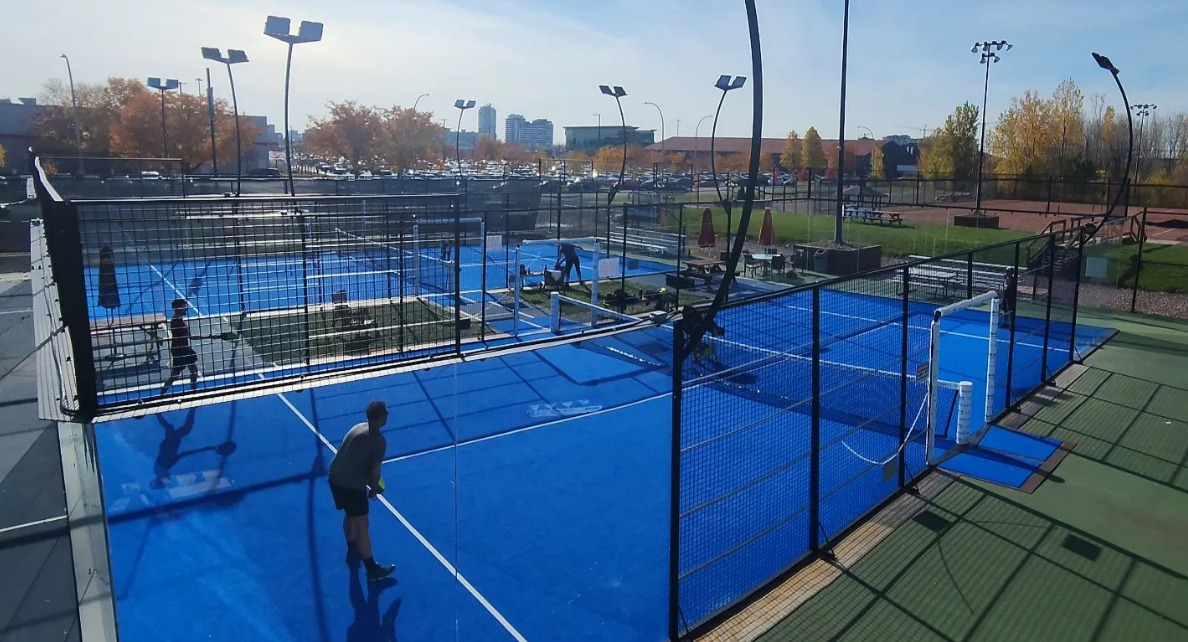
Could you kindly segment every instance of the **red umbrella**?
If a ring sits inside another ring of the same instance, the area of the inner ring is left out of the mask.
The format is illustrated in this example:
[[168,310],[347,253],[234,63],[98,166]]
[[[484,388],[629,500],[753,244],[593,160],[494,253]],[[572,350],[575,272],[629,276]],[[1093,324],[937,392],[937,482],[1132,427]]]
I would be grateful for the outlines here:
[[759,236],[759,245],[762,247],[773,247],[775,244],[774,239],[773,222],[771,210],[768,207],[765,211],[760,233]]
[[698,239],[698,246],[701,248],[711,248],[716,246],[716,238],[711,210],[707,207],[703,212],[701,227]]

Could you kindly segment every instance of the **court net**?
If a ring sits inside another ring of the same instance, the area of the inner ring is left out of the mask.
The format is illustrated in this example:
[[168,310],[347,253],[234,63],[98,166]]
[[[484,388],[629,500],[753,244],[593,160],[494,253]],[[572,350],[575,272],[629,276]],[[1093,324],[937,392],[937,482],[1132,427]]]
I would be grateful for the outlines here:
[[456,289],[457,279],[452,243],[440,238],[435,247],[430,248],[414,235],[400,235],[394,245],[389,236],[381,241],[335,228],[332,244],[326,248],[344,259],[364,266],[375,273],[384,275],[390,279],[401,280],[414,288],[414,292],[454,293]]

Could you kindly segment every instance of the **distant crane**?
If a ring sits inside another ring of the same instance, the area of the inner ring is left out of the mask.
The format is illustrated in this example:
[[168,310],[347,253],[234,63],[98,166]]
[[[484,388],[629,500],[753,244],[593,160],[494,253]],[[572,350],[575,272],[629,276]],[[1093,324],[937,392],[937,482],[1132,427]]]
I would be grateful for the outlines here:
[[891,125],[894,127],[913,130],[915,131],[922,132],[922,138],[927,138],[930,130],[926,124],[924,127],[920,127],[901,125]]

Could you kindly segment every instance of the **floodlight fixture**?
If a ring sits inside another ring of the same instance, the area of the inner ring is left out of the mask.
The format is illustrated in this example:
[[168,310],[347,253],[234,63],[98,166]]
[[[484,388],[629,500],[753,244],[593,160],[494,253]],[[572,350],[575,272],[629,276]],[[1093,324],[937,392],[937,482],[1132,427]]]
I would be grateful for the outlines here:
[[[228,49],[227,55],[223,56],[220,49],[211,47],[201,47],[202,58],[224,64],[227,70],[232,97],[234,119],[236,131],[237,170],[236,179],[236,196],[240,195],[242,191],[242,148],[237,103],[237,98],[232,69],[232,64],[247,63],[249,59],[243,50],[233,49]],[[213,120],[212,122],[212,139],[213,135]]]
[[746,81],[746,77],[740,76],[732,77],[728,75],[721,75],[715,84],[715,87],[725,92],[743,87]]
[[980,215],[982,211],[981,206],[982,200],[983,174],[985,155],[985,138],[989,72],[991,63],[998,63],[1001,59],[996,51],[1008,51],[1014,46],[1004,40],[976,42],[970,51],[980,55],[979,63],[985,65],[984,87],[983,96],[981,131],[979,145],[978,176],[975,200],[975,215]]
[[321,41],[323,33],[323,24],[319,22],[301,21],[297,34],[290,34],[291,21],[288,17],[268,16],[265,23],[264,34],[287,44],[288,48],[286,60],[284,99],[284,120],[286,161],[290,196],[295,196],[295,190],[293,178],[291,143],[292,136],[289,121],[289,99],[293,45]]

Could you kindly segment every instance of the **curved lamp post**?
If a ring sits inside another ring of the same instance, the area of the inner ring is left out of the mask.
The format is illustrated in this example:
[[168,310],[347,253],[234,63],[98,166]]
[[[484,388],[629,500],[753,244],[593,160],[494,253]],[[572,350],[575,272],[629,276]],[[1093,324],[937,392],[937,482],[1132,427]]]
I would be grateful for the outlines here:
[[726,245],[729,250],[731,243],[732,209],[732,199],[724,198],[720,189],[720,183],[716,169],[715,155],[716,129],[721,109],[726,96],[729,91],[743,87],[746,81],[746,77],[740,76],[732,77],[728,75],[721,75],[715,84],[716,89],[721,89],[722,93],[714,117],[711,133],[711,170],[713,177],[713,184],[719,200],[727,216],[726,237]]
[[413,105],[412,110],[416,113],[417,106],[422,98],[427,97],[431,94],[427,93],[423,93],[416,98]]
[[[1092,56],[1099,66],[1111,73],[1121,94],[1127,116],[1128,128],[1128,140],[1126,164],[1123,174],[1123,182],[1109,210],[1103,220],[1103,224],[1111,218],[1124,192],[1129,192],[1129,177],[1132,160],[1134,137],[1132,111],[1123,86],[1119,77],[1119,71],[1108,57],[1094,52]],[[1129,207],[1129,202],[1127,202],[1127,215]]]
[[983,98],[981,132],[979,146],[978,177],[975,205],[975,215],[981,215],[983,172],[985,155],[984,151],[985,145],[986,114],[988,90],[988,78],[991,64],[1001,61],[997,51],[1008,51],[1014,46],[1004,40],[975,43],[971,49],[971,53],[980,54],[980,63],[985,65],[985,74]]
[[78,106],[70,61],[66,54],[61,54],[60,57],[65,60],[67,69],[73,110],[74,130],[76,142],[77,158],[77,171],[80,178],[85,173],[81,141],[81,126],[79,115]]
[[694,159],[693,164],[694,180],[697,185],[698,199],[700,196],[700,178],[698,174],[697,164],[696,161],[699,154],[699,129],[704,120],[714,117],[711,115],[705,115],[697,123],[695,127],[694,146]]
[[295,197],[291,151],[291,132],[289,124],[289,94],[293,45],[321,41],[324,24],[316,22],[301,21],[297,35],[290,34],[290,19],[286,17],[267,16],[264,34],[286,43],[288,47],[286,66],[284,98],[284,121],[286,150],[286,160],[290,195]]
[[474,100],[457,99],[454,105],[459,111],[458,123],[456,131],[456,170],[458,174],[459,181],[462,181],[462,171],[460,159],[460,140],[461,122],[465,111],[474,107],[477,102]]
[[664,117],[661,108],[656,104],[652,102],[644,102],[644,104],[653,106],[657,111],[660,117],[661,125],[661,155],[663,161],[665,152],[665,130]]
[[229,49],[225,58],[218,48],[202,47],[201,51],[204,59],[225,64],[228,73],[233,105],[233,115],[235,123],[236,133],[237,166],[236,183],[236,196],[241,195],[242,167],[242,153],[236,92],[233,77],[232,64],[247,63],[248,59],[245,52],[241,50]]
[[175,79],[167,79],[163,80],[157,77],[149,77],[146,84],[151,88],[156,89],[160,92],[161,104],[161,122],[163,145],[163,150],[162,161],[168,157],[168,150],[166,126],[165,97],[165,92],[174,89],[179,89],[180,85],[179,81]]

